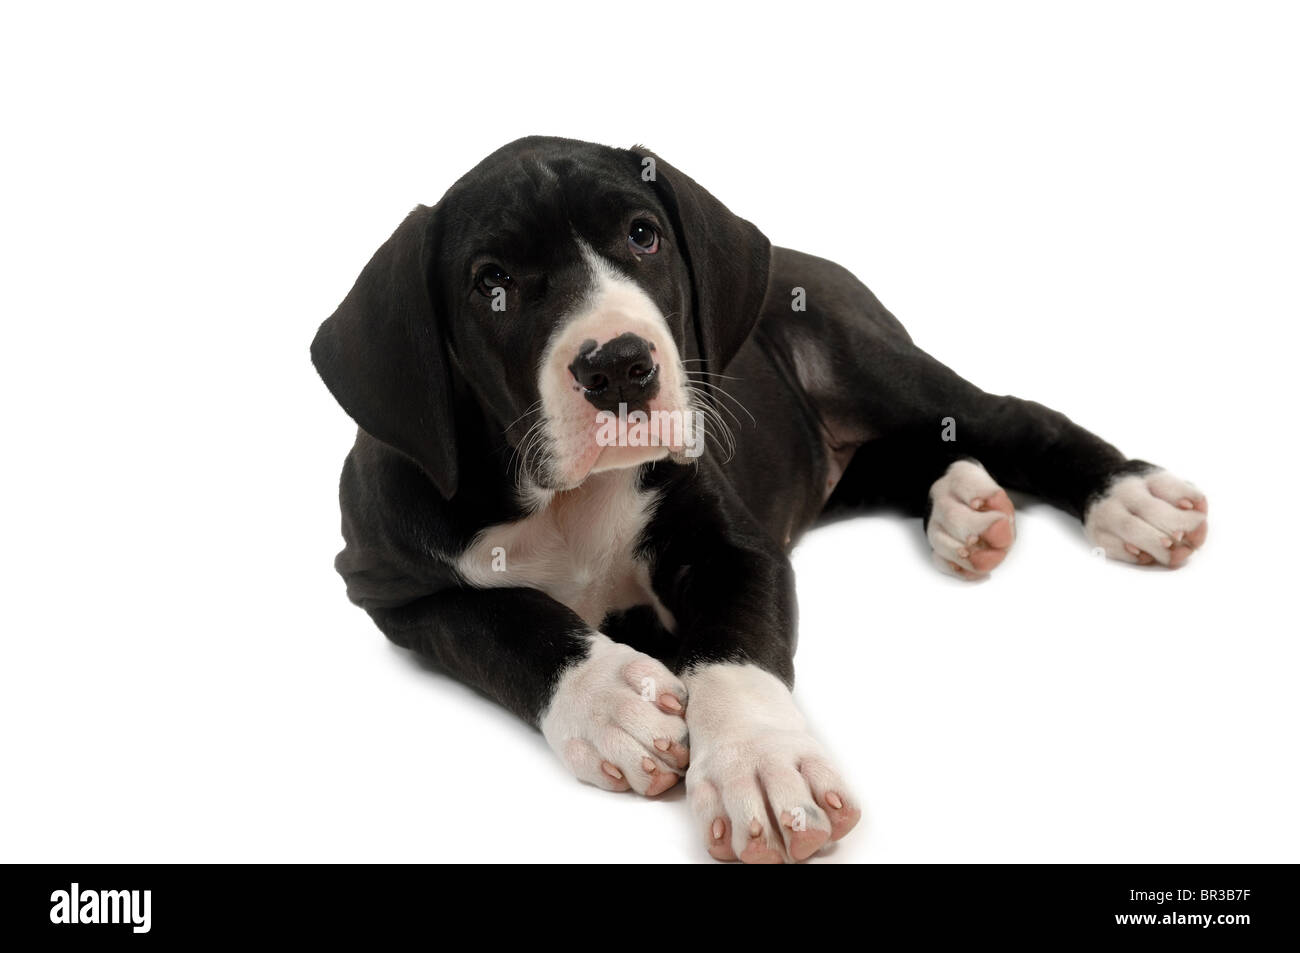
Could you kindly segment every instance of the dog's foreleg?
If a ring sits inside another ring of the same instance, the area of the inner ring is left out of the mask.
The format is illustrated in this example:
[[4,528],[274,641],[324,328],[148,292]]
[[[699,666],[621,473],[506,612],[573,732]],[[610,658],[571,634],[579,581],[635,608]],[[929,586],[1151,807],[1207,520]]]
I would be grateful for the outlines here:
[[686,686],[660,662],[612,640],[584,623],[573,611],[538,590],[454,588],[421,599],[399,608],[369,610],[388,638],[427,657],[451,675],[493,699],[540,729],[550,746],[579,779],[606,789],[655,795],[673,786],[689,761],[684,717],[687,701]]
[[811,735],[792,697],[796,612],[792,569],[786,555],[722,489],[719,498],[698,491],[698,484],[665,499],[649,529],[655,590],[674,615],[682,650],[676,665],[691,696],[686,715],[693,761],[687,776],[688,796],[699,832],[710,854],[717,859],[761,863],[806,859],[830,840],[845,836],[861,816],[857,803],[819,742]]

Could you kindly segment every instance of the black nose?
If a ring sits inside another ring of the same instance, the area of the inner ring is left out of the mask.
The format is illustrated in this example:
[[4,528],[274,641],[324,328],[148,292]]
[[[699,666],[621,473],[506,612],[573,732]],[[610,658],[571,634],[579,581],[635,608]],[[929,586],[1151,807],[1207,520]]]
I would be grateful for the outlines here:
[[601,410],[617,411],[619,403],[626,403],[629,410],[643,408],[659,391],[659,366],[654,360],[652,344],[629,331],[599,345],[593,340],[584,341],[569,369],[589,402]]

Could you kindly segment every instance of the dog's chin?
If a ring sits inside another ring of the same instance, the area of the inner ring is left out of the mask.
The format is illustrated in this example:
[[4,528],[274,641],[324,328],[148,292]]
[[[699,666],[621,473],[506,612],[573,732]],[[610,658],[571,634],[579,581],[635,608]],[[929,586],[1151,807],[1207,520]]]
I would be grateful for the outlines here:
[[613,446],[601,448],[595,462],[590,469],[591,474],[608,471],[635,467],[666,458],[670,455],[671,449],[666,446],[633,447],[629,446]]
[[601,473],[635,468],[647,463],[679,456],[673,449],[666,446],[633,447],[627,446],[609,446],[603,447],[593,443],[577,456],[562,463],[555,461],[545,471],[545,475],[535,481],[539,488],[555,492],[562,492],[578,488],[591,476]]

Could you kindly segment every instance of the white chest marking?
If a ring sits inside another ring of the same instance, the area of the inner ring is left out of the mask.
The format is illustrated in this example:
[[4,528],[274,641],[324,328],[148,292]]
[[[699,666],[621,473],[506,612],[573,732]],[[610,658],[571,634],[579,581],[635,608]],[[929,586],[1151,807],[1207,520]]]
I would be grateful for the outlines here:
[[651,589],[648,565],[636,557],[634,550],[657,501],[657,494],[638,489],[636,470],[627,469],[594,474],[575,489],[543,496],[533,513],[516,522],[494,525],[482,530],[458,560],[457,570],[470,585],[482,588],[523,586],[539,589],[570,608],[592,627],[598,627],[608,612],[646,603],[654,607],[662,623],[671,630],[675,626],[670,613],[661,605]]

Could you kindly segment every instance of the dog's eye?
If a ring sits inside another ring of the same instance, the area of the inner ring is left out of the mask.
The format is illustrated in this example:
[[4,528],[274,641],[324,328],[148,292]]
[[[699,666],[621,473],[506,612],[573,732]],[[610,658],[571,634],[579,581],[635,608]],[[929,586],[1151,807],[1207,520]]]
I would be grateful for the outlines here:
[[632,223],[629,229],[628,240],[631,250],[636,254],[652,254],[657,252],[659,243],[659,234],[655,227],[649,223],[638,219]]
[[481,267],[475,275],[475,288],[478,292],[486,297],[491,297],[495,288],[508,288],[512,283],[512,278],[497,264],[488,264]]

